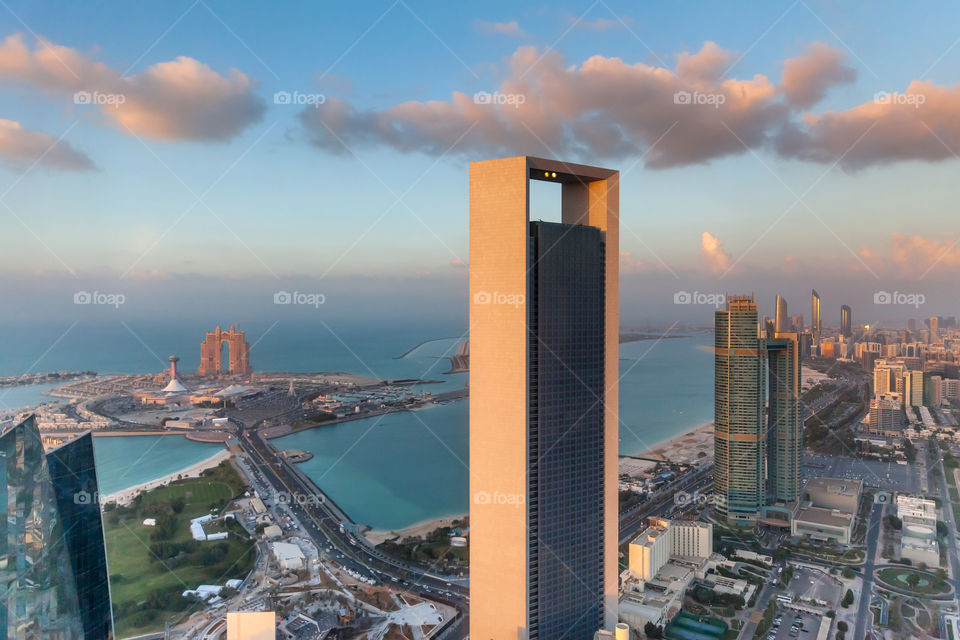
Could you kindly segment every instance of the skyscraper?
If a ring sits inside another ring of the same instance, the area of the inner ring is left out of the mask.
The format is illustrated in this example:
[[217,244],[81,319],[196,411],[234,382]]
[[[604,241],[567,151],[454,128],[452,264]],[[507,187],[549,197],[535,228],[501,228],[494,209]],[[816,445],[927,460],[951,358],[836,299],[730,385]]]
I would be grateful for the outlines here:
[[792,503],[799,500],[801,489],[801,475],[800,471],[803,436],[799,404],[801,371],[799,335],[791,332],[777,333],[766,340],[765,349],[767,354],[769,391],[767,425],[767,503]]
[[781,296],[777,294],[776,301],[775,319],[774,326],[776,332],[781,333],[790,331],[790,319],[787,313],[787,301]]
[[[597,629],[616,625],[618,578],[618,499],[617,495],[618,403],[618,172],[530,157],[520,157],[470,163],[470,275],[471,401],[470,405],[471,579],[471,638],[506,640],[512,638],[590,640]],[[561,224],[529,221],[529,180],[561,184]]]
[[935,344],[939,342],[939,316],[932,316],[929,320],[929,344]]
[[0,592],[3,598],[0,608],[0,639],[21,638],[103,639],[112,637],[112,618],[105,550],[91,435],[86,434],[46,454],[33,416],[0,436],[0,524]]
[[852,309],[847,305],[841,305],[841,334],[846,337],[852,336]]
[[731,524],[746,525],[757,521],[765,501],[764,475],[766,440],[764,435],[765,397],[765,351],[757,330],[757,307],[752,296],[729,296],[726,308],[715,312],[715,440],[714,485],[717,512]]
[[822,329],[821,324],[821,302],[819,294],[816,290],[812,290],[811,301],[811,310],[812,314],[811,319],[811,330],[813,337],[814,346],[818,347]]

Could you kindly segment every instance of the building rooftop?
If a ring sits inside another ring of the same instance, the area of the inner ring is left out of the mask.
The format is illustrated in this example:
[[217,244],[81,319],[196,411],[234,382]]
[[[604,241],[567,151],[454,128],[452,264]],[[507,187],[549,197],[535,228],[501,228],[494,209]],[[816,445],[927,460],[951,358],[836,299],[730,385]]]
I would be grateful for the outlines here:
[[806,522],[814,524],[834,527],[845,528],[849,527],[853,518],[852,514],[846,513],[833,509],[827,509],[816,507],[805,507],[800,510],[796,517],[797,522]]

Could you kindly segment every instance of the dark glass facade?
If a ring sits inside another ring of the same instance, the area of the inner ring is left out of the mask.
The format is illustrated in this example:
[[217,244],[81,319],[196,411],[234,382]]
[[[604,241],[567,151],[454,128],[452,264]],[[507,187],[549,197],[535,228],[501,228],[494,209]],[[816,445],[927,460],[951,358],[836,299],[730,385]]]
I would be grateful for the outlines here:
[[537,222],[530,224],[528,313],[529,383],[528,456],[528,532],[529,638],[542,639],[590,640],[603,623],[604,531],[604,308],[604,238],[596,227]]
[[86,639],[112,637],[112,617],[106,554],[98,494],[98,483],[95,465],[92,434],[88,433],[48,453],[47,463],[59,510],[67,534],[65,538],[78,594]]
[[102,525],[97,497],[97,486],[91,438],[87,435],[46,455],[34,418],[30,418],[0,435],[0,550],[0,640],[15,639],[100,640],[112,637],[112,624]]

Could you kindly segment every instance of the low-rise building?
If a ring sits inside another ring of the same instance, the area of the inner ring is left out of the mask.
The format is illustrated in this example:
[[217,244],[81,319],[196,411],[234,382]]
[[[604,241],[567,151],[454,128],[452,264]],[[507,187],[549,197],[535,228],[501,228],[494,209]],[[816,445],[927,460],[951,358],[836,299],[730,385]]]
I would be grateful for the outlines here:
[[842,544],[847,544],[851,542],[854,520],[854,515],[835,509],[828,509],[811,506],[801,507],[791,524],[791,535],[796,536],[808,536],[816,540],[833,540]]
[[270,546],[272,552],[277,562],[281,568],[286,571],[297,571],[306,567],[306,558],[300,547],[295,544],[280,542],[273,542]]

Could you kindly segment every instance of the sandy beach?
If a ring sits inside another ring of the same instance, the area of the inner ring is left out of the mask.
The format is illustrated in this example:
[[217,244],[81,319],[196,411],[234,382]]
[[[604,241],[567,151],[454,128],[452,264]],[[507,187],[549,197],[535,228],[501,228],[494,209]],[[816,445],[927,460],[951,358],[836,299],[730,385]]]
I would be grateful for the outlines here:
[[399,536],[400,539],[411,536],[426,536],[427,534],[440,527],[451,526],[454,520],[460,520],[466,517],[466,515],[460,515],[429,520],[418,523],[405,528],[391,531],[377,530],[369,530],[363,534],[369,541],[375,545],[387,540]]
[[101,498],[101,503],[114,502],[120,505],[127,505],[139,494],[167,484],[180,478],[191,478],[198,477],[204,470],[212,468],[231,458],[233,454],[225,449],[208,458],[191,466],[163,477],[134,486],[119,492],[108,495]]
[[650,460],[658,460],[682,463],[700,463],[712,460],[714,447],[713,430],[714,426],[712,422],[700,426],[678,435],[643,452],[635,455],[649,460],[643,460],[627,457],[620,457],[620,473],[624,473],[634,476],[639,475],[653,469],[656,463]]

